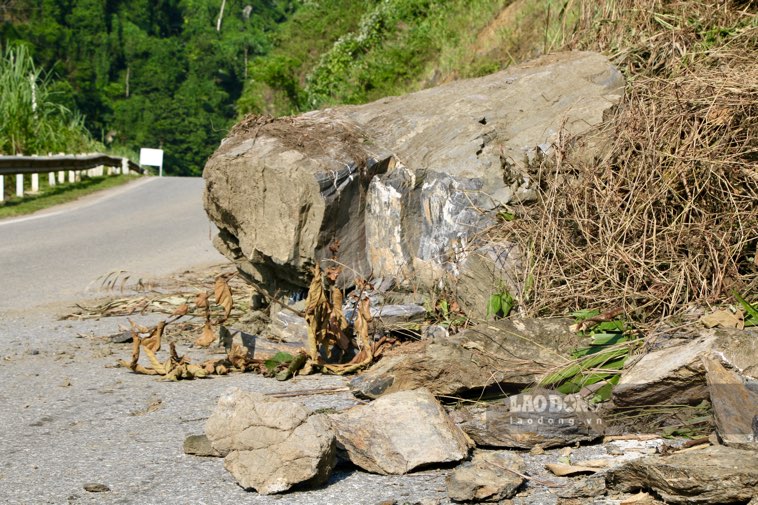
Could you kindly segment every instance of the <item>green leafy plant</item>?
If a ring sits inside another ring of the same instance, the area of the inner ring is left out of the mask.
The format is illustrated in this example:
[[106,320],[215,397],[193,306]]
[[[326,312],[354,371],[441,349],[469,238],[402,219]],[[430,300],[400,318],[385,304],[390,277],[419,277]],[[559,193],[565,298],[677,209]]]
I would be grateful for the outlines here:
[[732,291],[733,295],[745,311],[744,327],[758,326],[758,310],[755,306],[750,303],[735,290]]
[[506,289],[501,289],[500,291],[491,295],[488,301],[486,314],[487,318],[503,318],[508,317],[514,305],[514,299]]
[[559,370],[546,376],[539,384],[544,387],[550,387],[565,394],[577,393],[584,388],[603,382],[602,386],[596,389],[590,401],[594,403],[605,401],[609,399],[614,385],[618,383],[620,377],[619,373],[634,348],[639,345],[639,341],[632,328],[624,319],[599,320],[600,312],[596,310],[582,310],[570,314],[578,321],[579,333],[589,338],[588,344],[573,351],[571,363]]

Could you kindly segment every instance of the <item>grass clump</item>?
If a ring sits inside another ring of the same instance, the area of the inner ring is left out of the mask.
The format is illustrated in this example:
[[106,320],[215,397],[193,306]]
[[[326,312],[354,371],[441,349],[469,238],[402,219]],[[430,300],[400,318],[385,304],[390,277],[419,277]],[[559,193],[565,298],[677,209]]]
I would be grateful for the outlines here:
[[50,152],[85,152],[92,145],[92,141],[85,127],[82,116],[58,102],[59,94],[54,90],[55,84],[36,67],[30,56],[27,48],[22,45],[6,47],[0,56],[0,138],[0,154],[46,154]]
[[619,0],[611,3],[577,2],[576,23],[566,38],[568,48],[606,51],[629,79],[625,99],[600,135],[608,141],[603,159],[583,161],[571,157],[572,139],[554,148],[559,155],[533,168],[535,180],[539,181],[537,205],[518,209],[518,220],[502,223],[499,230],[529,252],[531,292],[521,294],[521,304],[532,314],[560,313],[601,303],[641,318],[679,313],[692,305],[708,305],[729,300],[732,290],[753,294],[758,288],[758,137],[758,25],[754,4],[734,1],[716,3]]
[[[129,175],[85,177],[79,182],[62,184],[53,186],[48,186],[46,174],[42,174],[40,178],[40,192],[36,194],[26,194],[22,199],[6,194],[6,200],[0,203],[0,219],[20,216],[33,213],[52,206],[70,202],[92,193],[121,185],[131,181],[140,176]],[[29,176],[25,176],[25,181],[29,179]],[[6,177],[6,181],[11,177]]]

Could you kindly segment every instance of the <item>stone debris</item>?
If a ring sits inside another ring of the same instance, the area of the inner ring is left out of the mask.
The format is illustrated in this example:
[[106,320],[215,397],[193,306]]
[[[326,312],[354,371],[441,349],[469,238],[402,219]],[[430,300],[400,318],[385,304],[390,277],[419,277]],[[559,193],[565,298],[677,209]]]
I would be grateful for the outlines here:
[[221,457],[220,453],[214,449],[209,439],[204,433],[200,435],[190,435],[185,438],[183,448],[185,454],[203,457]]
[[262,494],[282,493],[295,485],[316,486],[326,482],[336,462],[336,447],[334,434],[327,418],[322,414],[312,414],[300,403],[274,399],[260,394],[245,392],[235,388],[221,397],[215,410],[205,425],[205,432],[214,449],[225,457],[224,465],[242,487],[255,490]]
[[609,470],[606,476],[606,481],[609,488],[617,491],[628,492],[640,490],[651,490],[667,503],[688,504],[745,503],[755,496],[758,485],[758,451],[741,450],[722,446],[710,446],[699,450],[686,450],[666,456],[650,456],[634,460]]
[[[594,440],[602,435],[602,423],[589,409],[588,405],[578,395],[564,395],[553,391],[537,390],[530,393],[513,396],[506,400],[481,406],[465,406],[456,410],[451,414],[456,423],[481,447],[516,448],[523,449],[559,447]],[[525,402],[535,406],[534,398],[540,398],[545,404],[538,404],[533,408],[525,408]]]
[[512,498],[525,479],[521,476],[525,471],[525,465],[523,459],[517,454],[505,451],[476,451],[471,461],[464,463],[455,469],[447,478],[447,488],[450,499],[457,502],[497,501]]
[[736,373],[726,369],[719,361],[711,357],[702,357],[706,372],[706,376],[717,432],[722,442],[726,445],[738,448],[749,449],[758,449],[758,433],[755,433],[754,421],[758,418],[758,394],[746,388],[741,378]]
[[472,444],[463,431],[455,425],[429,390],[418,390],[398,392],[384,396],[368,405],[355,407],[330,417],[340,448],[344,448],[350,461],[359,467],[370,472],[382,474],[405,474],[419,468],[435,464],[456,462],[466,458]]
[[568,329],[572,321],[565,319],[528,319],[495,321],[466,330],[445,339],[427,342],[416,352],[385,357],[366,372],[352,380],[350,386],[356,396],[373,399],[388,393],[425,387],[437,395],[456,396],[468,394],[479,395],[485,388],[500,387],[505,390],[522,389],[539,380],[543,375],[565,363],[564,351],[578,344],[578,338]]

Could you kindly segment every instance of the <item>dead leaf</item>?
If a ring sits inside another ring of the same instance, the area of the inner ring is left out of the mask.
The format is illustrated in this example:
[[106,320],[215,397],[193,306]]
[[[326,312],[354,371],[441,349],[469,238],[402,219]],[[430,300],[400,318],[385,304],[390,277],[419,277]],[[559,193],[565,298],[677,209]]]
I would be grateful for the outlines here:
[[735,314],[725,308],[706,315],[700,318],[700,322],[707,328],[721,327],[722,328],[731,328],[744,329],[744,315],[742,311],[738,309]]
[[189,310],[189,305],[185,303],[177,307],[171,315],[174,316],[182,316],[187,314]]
[[164,330],[166,323],[165,321],[161,321],[153,328],[148,337],[142,339],[142,346],[154,352],[158,352],[161,347],[161,342],[162,334]]
[[201,292],[196,295],[195,304],[197,308],[208,308],[208,293],[204,291],[202,292]]
[[545,468],[557,476],[567,476],[580,473],[595,473],[599,471],[599,468],[595,468],[586,466],[570,465],[558,463],[550,463],[545,465]]
[[233,301],[231,289],[223,276],[220,276],[215,280],[214,291],[216,303],[224,308],[224,320],[228,319],[233,306]]
[[207,347],[211,345],[217,338],[214,332],[210,321],[206,321],[203,328],[201,336],[196,340],[195,339],[194,345],[200,347]]

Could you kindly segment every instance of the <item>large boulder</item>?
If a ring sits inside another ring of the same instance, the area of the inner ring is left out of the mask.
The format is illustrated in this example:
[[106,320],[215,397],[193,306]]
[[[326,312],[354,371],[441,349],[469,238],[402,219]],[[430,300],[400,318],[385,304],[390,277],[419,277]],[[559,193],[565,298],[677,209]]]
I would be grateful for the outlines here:
[[570,328],[572,320],[558,318],[552,319],[501,320],[479,325],[438,341],[423,341],[414,345],[414,352],[386,356],[371,368],[351,381],[350,388],[357,397],[376,398],[384,394],[423,387],[440,396],[479,395],[487,389],[508,390],[520,390],[536,382],[546,374],[565,364],[567,351],[577,346],[579,339]]
[[340,243],[339,258],[350,275],[395,277],[410,287],[423,287],[459,275],[469,256],[499,259],[489,270],[496,275],[482,286],[482,267],[473,260],[468,291],[477,288],[485,295],[505,280],[511,290],[521,268],[521,254],[510,244],[490,244],[491,251],[473,239],[477,233],[494,222],[493,215],[502,204],[534,198],[534,167],[553,152],[555,144],[583,136],[582,156],[595,156],[602,141],[588,140],[608,110],[618,104],[625,84],[621,75],[604,56],[595,53],[577,52],[552,55],[485,77],[454,82],[401,97],[387,98],[365,105],[333,108],[280,119],[250,117],[235,126],[205,166],[205,209],[220,231],[215,244],[248,278],[271,292],[307,287],[312,265],[332,256],[331,244]]
[[344,448],[350,461],[367,471],[382,474],[404,474],[428,465],[460,461],[467,457],[471,443],[464,433],[451,421],[444,409],[428,390],[420,389],[388,395],[365,406],[359,406],[332,416],[331,420],[340,446]]
[[274,399],[261,394],[245,392],[235,388],[221,397],[213,413],[206,423],[205,432],[214,450],[225,458],[225,467],[243,488],[255,490],[263,495],[284,492],[296,485],[313,486],[325,483],[336,463],[336,449],[335,436],[325,415],[311,413],[299,403]]

